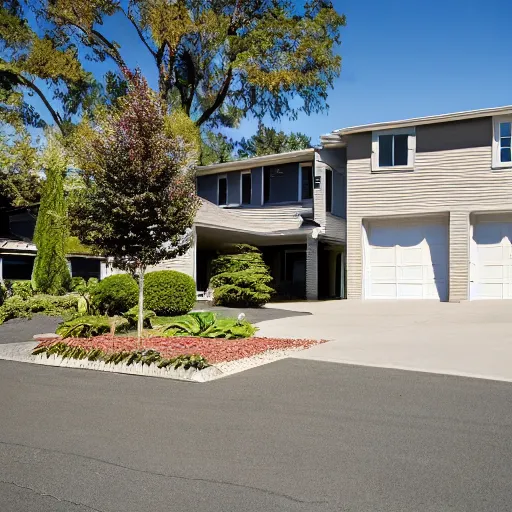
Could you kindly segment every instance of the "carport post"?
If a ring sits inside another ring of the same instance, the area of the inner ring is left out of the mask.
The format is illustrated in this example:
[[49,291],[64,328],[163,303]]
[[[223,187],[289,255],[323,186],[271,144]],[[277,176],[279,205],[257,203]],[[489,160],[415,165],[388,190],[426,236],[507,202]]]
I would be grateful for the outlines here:
[[306,266],[306,296],[307,300],[318,300],[318,238],[316,233],[312,233],[307,239]]

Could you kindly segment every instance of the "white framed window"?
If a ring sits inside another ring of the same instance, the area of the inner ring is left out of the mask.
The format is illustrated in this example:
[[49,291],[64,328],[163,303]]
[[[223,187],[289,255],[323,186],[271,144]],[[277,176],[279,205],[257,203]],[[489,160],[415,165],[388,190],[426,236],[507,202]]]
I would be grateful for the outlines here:
[[390,130],[378,131],[372,132],[372,171],[401,170],[413,170],[416,150],[416,138],[415,127]]
[[242,205],[247,205],[251,204],[252,192],[252,176],[251,169],[247,171],[242,171],[241,174],[241,184],[240,182],[241,190],[240,192],[241,202]]
[[512,168],[512,116],[504,116],[500,117],[495,117],[493,124],[493,149],[492,168]]
[[217,182],[217,204],[220,206],[226,206],[228,203],[228,190],[227,175],[218,175]]

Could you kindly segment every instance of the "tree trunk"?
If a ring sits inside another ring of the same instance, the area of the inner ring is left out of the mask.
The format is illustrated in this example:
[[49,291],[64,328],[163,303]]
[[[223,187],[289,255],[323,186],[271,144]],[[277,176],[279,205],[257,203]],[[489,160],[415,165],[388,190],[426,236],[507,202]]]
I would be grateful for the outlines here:
[[138,315],[138,320],[137,324],[138,340],[139,347],[141,347],[142,334],[143,324],[143,310],[144,288],[144,279],[145,267],[140,267],[139,272],[139,292]]

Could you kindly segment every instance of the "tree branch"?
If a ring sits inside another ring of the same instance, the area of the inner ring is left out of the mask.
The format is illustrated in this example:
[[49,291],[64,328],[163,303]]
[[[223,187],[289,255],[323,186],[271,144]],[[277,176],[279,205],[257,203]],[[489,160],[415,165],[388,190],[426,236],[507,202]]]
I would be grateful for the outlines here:
[[207,109],[203,113],[200,117],[195,124],[199,127],[207,121],[217,109],[221,106],[225,99],[229,90],[233,76],[233,71],[231,66],[230,66],[227,73],[223,83],[212,105]]
[[64,135],[64,130],[63,123],[62,119],[59,113],[53,108],[41,89],[32,82],[21,75],[18,75],[21,84],[30,89],[38,95],[41,100],[44,104],[51,115],[55,123]]
[[141,29],[140,29],[132,15],[128,12],[121,8],[121,11],[131,23],[137,32],[138,36],[145,46],[155,59],[157,59],[157,52],[154,51],[150,46],[143,34]]

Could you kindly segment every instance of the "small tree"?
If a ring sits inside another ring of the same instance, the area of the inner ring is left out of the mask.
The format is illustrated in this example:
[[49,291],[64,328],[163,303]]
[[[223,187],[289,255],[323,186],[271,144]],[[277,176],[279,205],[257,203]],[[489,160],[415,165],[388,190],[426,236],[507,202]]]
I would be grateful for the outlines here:
[[274,291],[269,285],[272,280],[268,267],[264,262],[260,251],[256,248],[249,245],[239,244],[231,247],[226,254],[220,254],[212,263],[212,277],[209,286],[214,289],[214,301],[216,305],[231,307],[260,307],[269,301]]
[[64,181],[67,168],[66,158],[58,143],[54,138],[50,137],[47,148],[43,157],[43,167],[46,178],[43,189],[34,235],[34,242],[38,250],[34,265],[32,277],[32,287],[37,291],[52,294],[61,294],[69,288],[71,278],[67,262],[65,249],[68,233],[67,214],[64,195]]
[[192,171],[197,144],[195,131],[181,130],[182,134],[176,132],[176,127],[183,125],[183,117],[178,114],[174,117],[167,115],[165,106],[138,72],[134,74],[125,71],[130,78],[127,95],[119,100],[117,107],[106,113],[98,124],[89,129],[78,152],[79,167],[84,170],[87,186],[80,193],[79,210],[75,215],[74,223],[77,235],[84,244],[92,245],[103,255],[112,257],[114,265],[139,277],[139,302],[138,335],[140,340],[142,330],[144,273],[147,267],[186,252],[191,242],[190,231],[198,205]]

